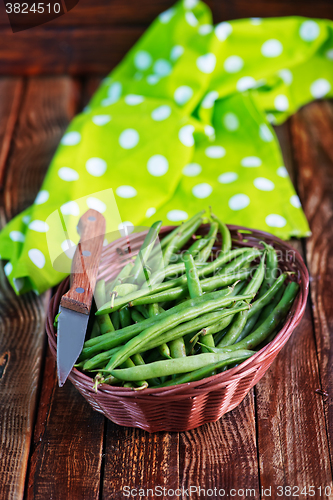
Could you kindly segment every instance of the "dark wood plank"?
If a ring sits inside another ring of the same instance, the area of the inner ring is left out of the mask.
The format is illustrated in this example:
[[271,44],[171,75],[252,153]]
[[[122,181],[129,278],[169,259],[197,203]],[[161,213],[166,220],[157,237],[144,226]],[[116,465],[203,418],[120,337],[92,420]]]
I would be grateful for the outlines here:
[[56,372],[56,364],[49,351],[43,376],[43,383],[34,435],[26,498],[30,500],[43,500],[47,498],[64,499],[97,500],[99,496],[100,478],[100,471],[102,459],[104,417],[93,410],[76,389],[68,380],[62,388],[57,387]]
[[[136,488],[153,488],[157,485],[168,488],[175,489],[179,487],[179,437],[177,433],[166,433],[162,432],[151,435],[143,430],[119,427],[108,420],[106,429],[105,454],[105,461],[103,475],[102,498],[109,499],[124,498],[123,487]],[[82,106],[86,105],[100,83],[101,78],[92,76],[85,80],[83,89]]]
[[0,104],[0,189],[2,189],[5,172],[5,167],[9,152],[10,145],[13,132],[18,116],[20,102],[22,97],[23,87],[23,80],[20,78],[11,78],[5,77],[0,79],[0,97],[1,95]]
[[296,174],[292,158],[292,148],[291,143],[290,132],[288,124],[290,122],[287,122],[282,125],[274,127],[275,132],[279,141],[285,166],[287,170],[291,180],[295,188],[297,189],[296,180]]
[[[0,355],[1,363],[0,392],[2,459],[0,463],[0,498],[22,498],[25,481],[27,464],[33,427],[45,336],[44,330],[45,314],[50,294],[46,293],[39,298],[33,292],[19,298],[15,296],[1,268],[0,309]],[[2,220],[3,224],[19,211],[32,202],[37,193],[51,157],[63,131],[74,112],[73,99],[64,94],[63,108],[57,96],[64,84],[74,88],[72,80],[55,78],[51,84],[50,80],[42,79],[29,82],[22,98],[23,102],[10,146],[10,154],[7,163],[2,204]],[[6,94],[1,94],[2,101],[6,101]]]
[[[272,496],[276,497],[282,490],[277,490],[277,486],[285,487],[292,486],[303,488],[312,485],[316,487],[325,486],[332,486],[332,478],[329,455],[329,447],[327,438],[322,398],[315,392],[321,387],[320,383],[310,304],[309,303],[302,321],[265,375],[256,386],[256,404],[260,474],[260,484],[265,490],[272,486]],[[302,246],[300,241],[293,244],[298,251],[302,251]]]
[[[329,454],[329,446],[326,433],[323,403],[316,392],[320,387],[318,363],[311,312],[311,306],[309,301],[303,320],[266,374],[256,386],[256,401],[260,474],[261,487],[268,490],[272,486],[272,497],[278,494],[277,485],[284,487],[293,486],[302,488],[311,485],[318,487],[332,484]],[[276,128],[282,151],[285,165],[296,188],[298,173],[295,167],[288,123]],[[302,253],[302,241],[292,243],[296,249]]]
[[246,0],[234,0],[231,2],[219,2],[219,6],[216,13],[220,20],[226,20],[253,17],[263,17],[300,16],[333,19],[333,6],[331,0],[319,0],[315,3],[310,0],[283,0],[270,0],[269,2],[265,0],[255,0],[253,3]]
[[[115,26],[120,25],[140,25],[145,26],[149,24],[162,12],[173,6],[176,2],[172,0],[141,0],[139,4],[130,0],[80,0],[73,10],[51,22],[50,26],[80,26],[95,25],[100,26],[107,25],[111,25]],[[0,25],[9,25],[3,2],[0,5]],[[216,0],[209,0],[206,2],[214,11]]]
[[0,66],[2,74],[11,75],[63,74],[80,75],[94,74],[105,75],[117,64],[134,44],[144,31],[142,27],[109,28],[104,26],[98,27],[86,27],[71,29],[59,29],[53,28],[47,25],[13,34],[10,28],[1,29]]
[[0,498],[6,499],[10,498],[17,499],[22,498],[24,489],[26,471],[34,420],[38,385],[44,341],[44,329],[45,311],[49,298],[49,292],[37,298],[34,293],[25,294],[24,298],[17,298],[7,281],[1,265],[0,274],[0,413],[0,438],[1,442],[0,457]]
[[[174,3],[168,0],[160,0],[156,3],[145,0],[139,5],[130,1],[115,0],[111,3],[106,0],[95,2],[91,0],[82,0],[72,11],[44,25],[13,34],[7,20],[3,5],[0,3],[0,15],[3,8],[0,20],[1,45],[0,52],[0,65],[2,74],[18,75],[57,74],[65,73],[75,75],[99,74],[105,75],[119,62],[138,39],[147,27],[158,14]],[[299,15],[333,19],[333,4],[327,0],[319,0],[314,7],[313,2],[292,2],[285,0],[275,0],[271,2],[260,0],[250,4],[243,0],[232,2],[221,2],[214,0],[208,3],[212,9],[214,23],[235,18],[259,16],[265,17],[274,16]]]
[[[333,134],[332,104],[315,102],[304,108],[291,119],[291,130],[296,162],[299,191],[301,200],[313,234],[306,243],[306,256],[311,275],[311,294],[319,364],[321,388],[330,395],[324,404],[327,421],[327,429],[330,445],[333,438],[333,396],[332,392],[333,380],[333,289],[332,281],[333,269],[333,162],[332,146]],[[314,127],[318,128],[313,134]]]
[[12,149],[7,165],[7,174],[4,184],[4,204],[8,220],[33,202],[44,178],[46,171],[62,135],[77,108],[78,94],[78,88],[76,82],[69,77],[41,77],[28,80],[25,97],[13,140]]
[[[139,488],[146,490],[145,496],[148,496],[147,489],[159,486],[168,490],[176,490],[179,486],[179,435],[175,433],[162,432],[151,434],[139,429],[123,428],[108,421],[105,451],[105,463],[103,483],[103,499],[108,500],[123,499],[129,490],[136,489],[138,498],[140,497]],[[172,496],[162,495],[161,498],[172,498]],[[156,498],[151,492],[149,498]]]
[[102,76],[89,76],[85,78],[84,79],[80,105],[82,110],[88,103],[95,92],[98,88],[102,80]]
[[[229,498],[231,489],[237,490],[241,489],[248,490],[248,497],[259,498],[259,487],[254,404],[252,389],[242,403],[231,412],[224,415],[218,422],[205,425],[193,430],[181,434],[181,456],[180,469],[182,477],[181,487],[189,492],[192,485],[192,493],[191,498]],[[213,490],[214,494],[200,492],[199,487],[207,490]],[[236,495],[236,498],[243,498],[244,495]],[[221,491],[225,489],[225,494]]]
[[[68,26],[74,27],[91,26],[103,26],[107,25],[114,26],[126,25],[131,26],[147,26],[162,12],[175,4],[174,0],[141,0],[139,5],[131,0],[80,0],[76,7],[66,14],[49,23],[49,27]],[[287,0],[258,0],[250,3],[245,0],[234,0],[230,2],[222,2],[218,0],[206,0],[206,4],[211,8],[215,22],[250,17],[270,17],[294,15],[333,19],[333,9],[331,0],[320,0],[314,4],[311,0],[295,0],[291,2]],[[5,26],[9,25],[8,19],[5,10],[4,4],[0,2],[0,25]]]
[[[99,493],[101,454],[103,437],[104,418],[92,410],[69,382],[61,389],[56,388],[55,365],[54,360],[48,355],[42,377],[41,396],[39,402],[31,454],[27,493],[28,498],[77,498],[98,499]],[[64,131],[77,109],[79,98],[79,84],[69,77],[47,77],[28,80],[23,104],[13,140],[5,186],[5,204],[7,215],[12,216],[31,203],[36,195],[46,171],[50,160]],[[38,337],[31,339],[34,329],[34,322],[30,321],[31,331],[26,332],[22,327],[26,318],[16,314],[21,319],[16,321],[21,327],[19,332],[12,331],[13,317],[7,317],[8,335],[17,342],[21,342],[21,338],[30,343],[35,354],[35,378],[38,376],[42,353],[37,343]],[[34,427],[31,420],[25,447],[20,443],[27,459],[29,452],[30,435]],[[14,415],[21,412],[17,402],[9,400],[8,405]],[[31,313],[37,317],[43,335],[44,329],[45,311],[41,320],[34,311],[32,299]],[[24,487],[25,469],[22,463],[19,479]],[[15,476],[9,484],[13,488],[16,480]],[[31,378],[25,374],[27,386]],[[22,487],[19,495],[12,498],[22,498]],[[13,307],[10,299],[7,308]],[[13,428],[13,442],[16,435]],[[20,301],[27,300],[25,295]],[[45,337],[41,335],[42,342]]]

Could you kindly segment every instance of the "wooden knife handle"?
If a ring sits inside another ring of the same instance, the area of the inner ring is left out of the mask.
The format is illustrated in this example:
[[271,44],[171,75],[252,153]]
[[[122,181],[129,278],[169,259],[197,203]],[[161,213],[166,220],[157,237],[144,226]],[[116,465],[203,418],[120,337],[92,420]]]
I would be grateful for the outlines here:
[[78,225],[78,231],[80,235],[80,240],[74,254],[71,271],[71,283],[70,290],[61,298],[61,305],[66,308],[89,315],[90,311],[98,270],[105,234],[105,219],[101,213],[90,208],[80,219]]

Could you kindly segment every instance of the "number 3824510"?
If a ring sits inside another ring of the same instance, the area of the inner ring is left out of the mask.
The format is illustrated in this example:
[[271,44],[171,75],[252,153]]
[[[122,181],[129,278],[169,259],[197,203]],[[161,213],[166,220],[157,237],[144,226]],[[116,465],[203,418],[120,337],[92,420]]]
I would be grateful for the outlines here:
[[29,7],[28,3],[21,3],[16,2],[12,3],[7,2],[6,5],[6,13],[10,14],[14,13],[19,14],[41,13],[39,14],[48,13],[53,13],[57,14],[61,12],[61,7],[60,3],[34,3]]

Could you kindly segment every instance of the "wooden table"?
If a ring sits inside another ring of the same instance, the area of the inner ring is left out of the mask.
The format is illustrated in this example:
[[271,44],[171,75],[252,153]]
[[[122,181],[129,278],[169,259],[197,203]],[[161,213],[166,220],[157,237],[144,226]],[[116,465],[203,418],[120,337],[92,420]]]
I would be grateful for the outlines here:
[[[311,238],[292,242],[306,260],[311,276],[311,292],[304,319],[267,373],[238,407],[215,423],[184,433],[161,432],[151,435],[141,430],[118,427],[93,410],[68,381],[61,390],[57,387],[54,361],[48,351],[44,329],[46,311],[51,291],[38,298],[33,292],[18,299],[11,289],[0,265],[0,499],[87,500],[126,498],[127,488],[143,488],[147,498],[189,498],[217,498],[267,498],[271,487],[271,498],[290,498],[288,489],[299,498],[333,498],[324,487],[332,487],[332,447],[333,425],[332,387],[333,297],[333,103],[323,101],[310,104],[302,109],[277,131],[287,167],[301,200],[312,230]],[[12,35],[0,16],[1,43],[0,52],[0,148],[1,226],[34,201],[54,151],[69,121],[87,102],[100,80],[142,31],[144,22],[141,13],[136,24],[133,16],[128,18],[132,26],[110,30],[114,40],[127,40],[118,46],[119,54],[108,59],[105,49],[100,57],[95,25],[89,27],[92,49],[86,53],[87,71],[83,71],[82,47],[78,41],[81,27],[72,38],[72,54],[62,53],[53,68],[48,57],[32,66],[30,50],[43,50],[43,43],[56,29],[62,41],[70,37],[70,23],[63,18],[59,29],[56,24],[36,29],[32,38],[28,31]],[[311,14],[308,3],[293,3],[296,12],[286,3],[274,1],[275,11],[269,9],[266,3],[254,2],[252,15]],[[241,2],[234,2],[227,13],[218,2],[210,2],[217,21],[249,14]],[[154,5],[144,0],[145,23],[173,2],[161,0]],[[321,0],[316,5],[318,16],[333,17],[332,5]],[[95,5],[106,33],[106,2],[99,0]],[[77,7],[77,23],[85,24],[88,0],[82,0],[82,7]],[[123,19],[129,2],[113,1],[118,19]],[[159,496],[146,491],[158,487],[176,491]],[[61,74],[49,76],[32,75],[51,71]],[[217,495],[220,488],[226,491],[225,497]],[[315,496],[311,495],[310,485],[315,488]]]

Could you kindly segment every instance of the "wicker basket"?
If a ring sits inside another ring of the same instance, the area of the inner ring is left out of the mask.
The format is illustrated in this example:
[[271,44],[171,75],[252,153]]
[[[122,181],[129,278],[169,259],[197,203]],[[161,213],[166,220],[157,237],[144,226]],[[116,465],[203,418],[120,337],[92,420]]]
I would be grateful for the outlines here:
[[[203,380],[166,388],[149,388],[142,391],[134,391],[128,388],[100,385],[97,394],[93,388],[93,379],[74,368],[69,375],[70,380],[95,410],[102,413],[113,422],[123,426],[136,427],[152,432],[161,431],[183,431],[195,428],[205,423],[217,421],[222,415],[236,407],[243,399],[249,391],[262,377],[299,323],[304,313],[308,292],[309,279],[307,270],[300,254],[285,242],[268,233],[237,226],[229,226],[233,241],[233,247],[248,246],[260,246],[260,241],[265,241],[275,247],[279,252],[279,266],[281,270],[295,271],[292,278],[297,280],[300,285],[300,290],[282,328],[273,340],[250,358],[233,368]],[[111,264],[116,261],[119,263],[119,254],[126,256],[128,238],[122,238],[104,248],[98,275],[106,278],[117,273],[120,264]],[[46,326],[51,353],[56,357],[56,331],[53,325],[54,318],[57,313],[61,297],[68,289],[69,281],[68,278],[59,285],[56,293],[50,302]],[[137,233],[131,236],[130,242],[132,254],[137,252],[146,233]],[[207,225],[203,225],[200,229],[203,235],[207,233]],[[173,227],[163,227],[162,233],[167,234]]]

